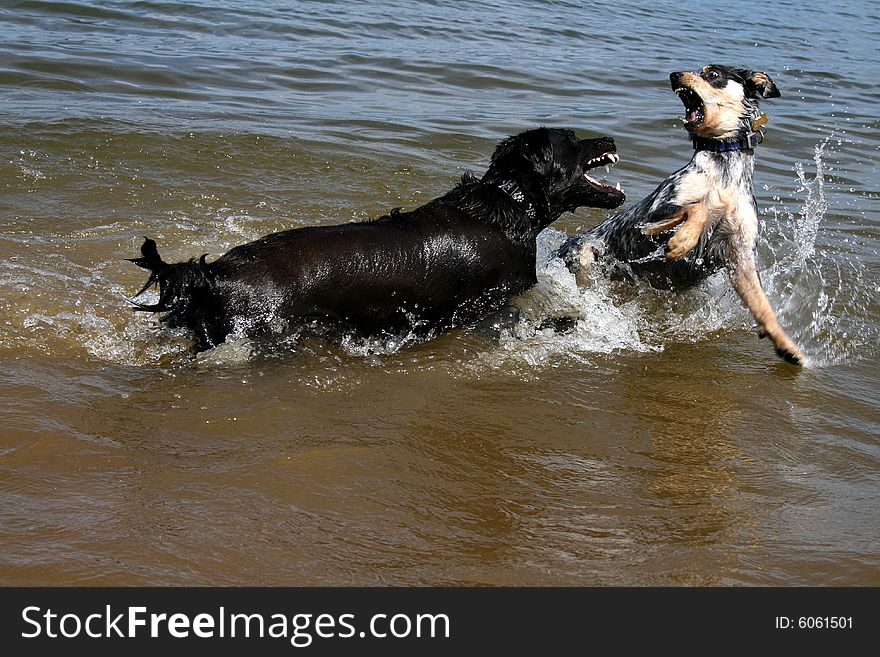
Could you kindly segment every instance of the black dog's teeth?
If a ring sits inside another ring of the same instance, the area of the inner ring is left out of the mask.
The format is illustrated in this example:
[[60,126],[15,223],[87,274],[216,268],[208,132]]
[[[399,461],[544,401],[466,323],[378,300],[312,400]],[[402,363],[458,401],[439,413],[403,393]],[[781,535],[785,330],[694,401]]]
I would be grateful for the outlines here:
[[[587,172],[600,166],[605,166],[607,172],[611,166],[615,165],[620,159],[619,155],[615,152],[606,152],[601,155],[588,160],[584,165],[584,177],[588,182],[601,188],[606,188],[610,187],[590,176]],[[613,187],[618,191],[622,191],[619,182]]]
[[606,165],[610,166],[616,164],[619,160],[619,155],[614,152],[608,152],[589,160],[585,164],[585,170],[589,170],[601,166]]

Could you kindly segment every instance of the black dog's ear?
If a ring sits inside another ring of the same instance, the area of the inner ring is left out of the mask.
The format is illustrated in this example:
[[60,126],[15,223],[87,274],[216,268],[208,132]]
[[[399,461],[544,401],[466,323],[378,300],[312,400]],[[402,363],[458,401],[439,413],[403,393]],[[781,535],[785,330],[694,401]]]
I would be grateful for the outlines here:
[[494,163],[509,156],[518,149],[521,139],[521,135],[514,135],[503,139],[497,146],[491,157],[491,162]]
[[745,78],[745,82],[746,90],[753,94],[765,99],[770,98],[776,98],[781,96],[780,92],[773,81],[768,74],[759,71],[754,73],[750,71]]
[[492,163],[513,155],[517,155],[527,157],[534,157],[534,154],[545,150],[549,145],[548,129],[543,127],[530,130],[506,138],[499,143],[491,159]]
[[513,172],[525,175],[544,174],[552,160],[552,150],[550,142],[548,129],[542,127],[524,132],[507,138],[500,142],[492,156],[490,166],[484,177],[490,179],[497,174],[509,174]]

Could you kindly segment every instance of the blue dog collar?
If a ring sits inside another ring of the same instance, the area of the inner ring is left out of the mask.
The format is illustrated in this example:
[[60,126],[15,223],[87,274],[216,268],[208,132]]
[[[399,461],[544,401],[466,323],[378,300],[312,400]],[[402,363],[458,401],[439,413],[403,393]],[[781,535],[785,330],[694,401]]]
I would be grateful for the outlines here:
[[747,150],[753,150],[758,144],[762,143],[764,136],[762,131],[748,133],[747,135],[739,139],[731,140],[703,138],[696,136],[692,136],[693,147],[695,151],[707,151],[720,153]]

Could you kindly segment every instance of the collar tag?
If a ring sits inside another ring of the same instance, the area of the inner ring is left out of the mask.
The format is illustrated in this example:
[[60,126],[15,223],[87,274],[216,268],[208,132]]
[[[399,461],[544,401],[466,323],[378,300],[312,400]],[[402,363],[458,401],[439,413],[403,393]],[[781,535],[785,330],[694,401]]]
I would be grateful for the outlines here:
[[756,117],[751,120],[751,126],[753,131],[758,132],[765,125],[769,122],[769,120],[766,114],[762,112],[759,116]]

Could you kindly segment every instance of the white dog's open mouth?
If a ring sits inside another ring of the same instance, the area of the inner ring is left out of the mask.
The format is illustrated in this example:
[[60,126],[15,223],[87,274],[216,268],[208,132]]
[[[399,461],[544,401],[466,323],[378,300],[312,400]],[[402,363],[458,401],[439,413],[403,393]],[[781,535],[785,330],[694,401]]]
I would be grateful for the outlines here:
[[685,114],[683,119],[687,127],[691,128],[700,125],[703,121],[705,117],[704,103],[698,94],[689,88],[684,87],[680,87],[673,90],[681,100],[685,108]]

